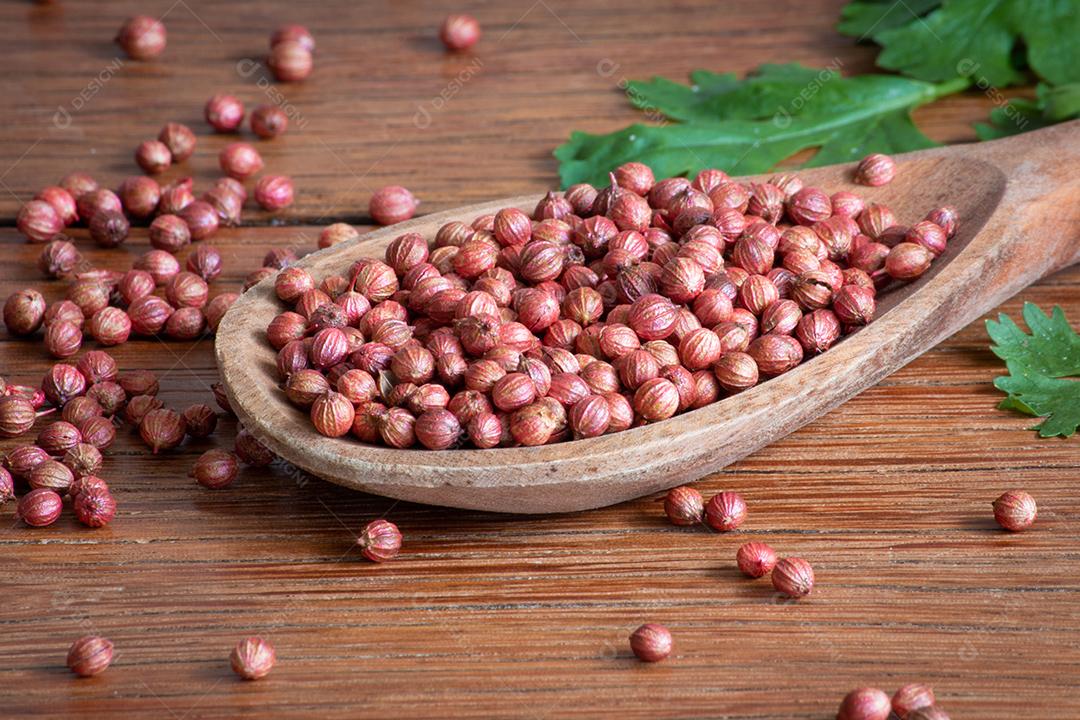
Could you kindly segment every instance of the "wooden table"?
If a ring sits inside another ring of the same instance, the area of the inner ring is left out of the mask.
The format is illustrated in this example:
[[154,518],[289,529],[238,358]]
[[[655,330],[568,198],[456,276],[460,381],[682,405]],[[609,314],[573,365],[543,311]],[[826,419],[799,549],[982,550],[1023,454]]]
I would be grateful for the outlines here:
[[[192,462],[212,442],[193,442],[154,458],[124,429],[104,466],[120,507],[114,523],[96,532],[78,526],[69,511],[50,529],[32,530],[15,522],[13,504],[1,507],[0,714],[66,717],[419,716],[829,718],[849,688],[928,681],[955,718],[1059,718],[1080,716],[1078,440],[1039,440],[1027,418],[996,410],[992,379],[1003,372],[979,321],[880,385],[785,440],[697,484],[706,495],[725,488],[742,492],[752,508],[744,529],[730,536],[677,528],[665,522],[659,495],[590,513],[542,518],[506,517],[404,504],[344,490],[284,466],[246,471],[229,490],[206,492],[186,477]],[[214,290],[234,288],[270,246],[311,250],[320,226],[341,219],[363,224],[370,190],[393,181],[413,188],[427,211],[545,188],[557,182],[550,151],[574,129],[607,131],[637,119],[618,86],[622,78],[683,77],[695,67],[744,72],[765,61],[840,62],[845,73],[870,72],[875,51],[833,32],[839,1],[597,3],[545,0],[517,5],[323,2],[303,9],[286,2],[178,3],[7,3],[0,8],[8,69],[0,78],[5,114],[0,141],[0,292],[34,284],[60,295],[62,283],[42,281],[34,266],[38,248],[24,244],[12,226],[20,204],[71,169],[89,170],[111,186],[134,171],[132,148],[170,119],[190,123],[202,134],[201,105],[214,91],[234,92],[252,107],[279,91],[298,114],[287,136],[259,145],[269,168],[295,177],[300,195],[291,210],[273,218],[249,211],[245,227],[217,234],[228,268]],[[157,370],[168,406],[211,401],[212,340],[191,343],[132,342],[114,352],[123,367]],[[819,585],[805,602],[779,603],[766,583],[742,580],[734,566],[735,548],[753,538],[813,561]],[[303,85],[279,87],[243,60],[261,55],[271,29],[286,20],[308,23],[320,43],[315,75]],[[167,14],[169,50],[155,63],[121,61],[109,41],[125,16],[137,10]],[[938,141],[967,141],[992,100],[974,92],[917,112],[919,123]],[[114,666],[96,679],[76,680],[62,666],[68,643],[87,631],[105,634],[117,644]],[[276,644],[279,665],[265,682],[241,683],[228,670],[227,653],[236,640],[255,633]],[[363,561],[352,544],[363,523],[382,515],[399,524],[407,539],[400,559],[380,567]],[[988,503],[1014,485],[1034,493],[1042,511],[1035,531],[1009,536],[995,529]],[[474,56],[444,56],[434,36],[443,14],[459,8],[479,15],[486,33]],[[1023,300],[1062,307],[1080,321],[1080,268],[1047,279],[1000,308],[1015,315]],[[666,623],[678,646],[669,661],[649,667],[631,658],[625,637],[645,620]],[[3,338],[0,371],[9,381],[37,383],[49,362],[39,344]],[[231,138],[200,136],[199,152],[183,171],[204,184],[217,175],[214,154]],[[148,245],[141,229],[124,249],[100,252],[78,237],[92,263],[122,269]],[[224,418],[214,442],[230,446],[235,423]]]

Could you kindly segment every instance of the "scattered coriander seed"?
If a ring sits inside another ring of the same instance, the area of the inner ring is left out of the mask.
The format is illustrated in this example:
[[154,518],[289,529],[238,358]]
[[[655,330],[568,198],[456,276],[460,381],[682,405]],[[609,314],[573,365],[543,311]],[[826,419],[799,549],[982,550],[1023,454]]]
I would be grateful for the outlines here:
[[5,461],[13,476],[22,480],[27,480],[30,474],[35,467],[49,459],[48,454],[42,449],[33,445],[23,445],[10,450],[5,457]]
[[363,529],[357,541],[363,555],[369,560],[380,563],[390,560],[397,556],[400,550],[402,542],[402,535],[396,525],[383,519],[379,519],[371,522]]
[[72,672],[81,677],[91,677],[104,671],[112,663],[114,644],[103,637],[91,635],[87,635],[79,638],[71,645],[67,655],[66,664]]
[[4,468],[0,468],[0,505],[15,498],[14,489],[14,481],[10,472]]
[[166,145],[158,140],[148,140],[140,143],[135,152],[136,163],[147,173],[151,175],[159,174],[168,169],[172,162],[171,153]]
[[231,453],[218,449],[211,449],[202,454],[196,462],[191,472],[191,476],[202,486],[211,489],[218,489],[228,486],[236,479],[238,472],[238,465],[236,457]]
[[639,659],[646,662],[658,662],[664,660],[671,654],[673,647],[673,640],[670,631],[662,625],[651,623],[647,623],[637,628],[630,636],[630,647],[635,656]]
[[236,131],[242,123],[245,112],[242,103],[235,97],[225,94],[216,94],[208,100],[204,110],[206,120],[217,132],[228,133]]
[[33,426],[36,419],[36,411],[31,401],[21,397],[8,396],[0,398],[0,437],[17,437],[29,431]]
[[16,516],[26,524],[33,527],[42,527],[50,525],[58,519],[62,511],[63,503],[60,495],[54,491],[46,488],[35,488],[23,495],[18,502]]
[[102,456],[98,448],[86,442],[82,442],[67,450],[63,458],[63,464],[71,470],[76,479],[89,475],[93,475],[101,469],[103,462]]
[[207,404],[193,404],[183,411],[182,416],[188,435],[194,438],[206,438],[212,434],[217,424],[217,416]]
[[214,247],[204,243],[195,248],[188,256],[186,262],[186,269],[198,275],[208,282],[212,281],[221,274],[223,267],[222,257],[219,251]]
[[63,221],[52,205],[43,200],[31,200],[21,207],[16,220],[17,229],[31,242],[44,243],[52,240],[63,231],[65,226]]
[[219,162],[221,169],[229,176],[241,180],[257,173],[262,169],[264,164],[260,154],[251,144],[243,142],[235,142],[225,146],[219,154]]
[[109,491],[109,487],[105,481],[99,477],[94,475],[86,475],[75,480],[69,489],[69,493],[71,497],[77,499],[80,494],[89,490],[93,489]]
[[69,274],[82,262],[82,256],[74,244],[65,240],[53,240],[43,247],[38,259],[38,267],[45,276],[51,278],[57,278]]
[[74,196],[65,188],[58,186],[46,186],[36,193],[34,199],[47,202],[54,210],[65,226],[74,224],[78,219],[77,206]]
[[288,125],[288,115],[279,107],[272,105],[261,105],[254,109],[250,117],[250,124],[252,132],[261,138],[268,139],[276,137],[284,133]]
[[264,209],[270,211],[277,211],[292,204],[294,196],[294,189],[292,180],[286,176],[275,175],[261,177],[255,187],[254,194],[256,202]]
[[82,440],[80,432],[71,422],[57,421],[45,426],[38,434],[36,444],[51,455],[56,456],[62,455],[68,450],[74,447]]
[[197,241],[205,239],[215,233],[221,224],[217,211],[208,202],[201,200],[196,200],[186,205],[179,213],[179,217],[188,225],[191,239]]
[[181,217],[169,214],[157,216],[151,223],[149,230],[149,237],[150,243],[154,248],[175,254],[191,242],[191,233],[187,224]]
[[675,525],[686,526],[699,524],[704,518],[704,501],[700,492],[686,485],[670,489],[665,499],[665,512],[669,520]]
[[210,301],[203,310],[207,325],[211,332],[216,332],[220,323],[231,306],[240,296],[236,293],[221,293],[210,300]]
[[[236,417],[230,405],[227,394],[221,382],[211,384],[211,389],[215,399],[216,405],[230,416]],[[271,459],[273,457],[271,452]]]
[[[153,279],[153,275],[144,270],[128,270],[121,278],[117,288],[120,297],[127,305],[154,293],[152,289],[158,285]],[[175,217],[168,215],[163,215],[160,217]],[[186,224],[183,231],[187,232]]]
[[106,449],[111,446],[115,439],[116,431],[112,422],[108,419],[104,417],[94,417],[83,421],[79,426],[79,428],[85,442],[101,450]]
[[139,175],[126,178],[121,184],[118,190],[118,195],[125,211],[130,215],[137,218],[146,218],[154,214],[160,202],[161,194],[161,188],[157,181],[150,177]]
[[146,16],[135,16],[125,21],[114,40],[129,57],[135,60],[148,60],[161,54],[165,49],[167,42],[167,34],[164,24],[152,17]]
[[82,345],[83,335],[79,327],[75,323],[67,321],[58,321],[47,326],[44,338],[44,344],[46,349],[54,358],[65,359],[77,354]]
[[272,669],[276,662],[276,655],[274,647],[268,642],[259,637],[251,637],[240,641],[230,653],[230,664],[233,670],[237,675],[246,680],[255,680],[265,677]]
[[380,225],[390,225],[412,218],[419,203],[410,191],[403,187],[390,185],[379,189],[372,197],[369,203],[369,212],[372,218]]
[[173,183],[168,184],[162,187],[158,208],[160,214],[178,214],[191,203],[195,200],[193,192],[193,182],[191,178],[184,178]]
[[68,191],[75,200],[78,200],[80,196],[99,189],[99,185],[93,177],[84,172],[73,172],[68,174],[60,181],[59,186]]
[[1020,490],[1011,490],[1004,493],[993,502],[993,508],[995,520],[1002,528],[1014,532],[1025,530],[1035,522],[1037,515],[1037,507],[1036,502],[1030,494]]
[[328,226],[321,231],[318,242],[318,247],[321,249],[333,246],[340,242],[357,238],[360,234],[356,229],[346,223],[335,223]]
[[837,720],[888,720],[891,713],[891,705],[889,696],[884,692],[875,688],[860,688],[850,692],[843,700],[837,715]]
[[737,529],[745,520],[747,513],[747,508],[745,502],[740,494],[734,492],[724,491],[712,497],[705,506],[705,520],[708,525],[719,532],[727,532]]
[[116,504],[115,500],[107,488],[95,487],[83,487],[75,498],[73,505],[75,514],[80,523],[92,528],[100,528],[111,522],[116,512]]
[[259,441],[250,431],[243,429],[236,436],[234,444],[234,450],[239,459],[246,464],[255,467],[263,467],[270,464],[276,458],[275,454]]
[[738,550],[736,557],[737,564],[741,572],[745,575],[752,578],[760,578],[772,572],[778,560],[776,552],[766,543],[754,541],[743,544]]
[[780,559],[773,568],[771,576],[773,586],[781,594],[791,598],[801,598],[811,593],[815,580],[813,569],[806,560],[796,557]]
[[7,298],[3,310],[4,323],[9,333],[16,336],[26,336],[34,334],[43,324],[46,308],[45,298],[38,291],[31,289],[23,289],[13,293]]
[[904,685],[897,690],[892,697],[891,702],[892,711],[902,720],[906,720],[913,711],[933,706],[936,702],[933,690],[927,685],[916,683]]
[[218,215],[219,224],[231,227],[240,224],[243,208],[243,199],[235,193],[221,187],[215,187],[208,191],[202,196],[202,200],[211,206]]
[[443,22],[439,34],[440,39],[448,50],[455,52],[461,52],[470,48],[478,42],[481,32],[480,25],[476,19],[471,16],[463,14],[449,15]]
[[174,411],[164,408],[155,408],[145,414],[139,423],[139,435],[155,455],[161,450],[166,450],[176,447],[183,441],[186,431],[186,426],[182,416]]
[[120,198],[111,190],[100,188],[77,197],[77,211],[81,220],[88,225],[93,221],[95,215],[100,212],[122,213],[123,207]]
[[77,426],[79,424],[90,417],[102,416],[104,411],[98,402],[92,397],[88,395],[73,398],[67,402],[62,411],[62,419],[67,422]]
[[109,248],[119,247],[127,238],[130,230],[130,224],[126,217],[120,212],[112,211],[103,211],[95,214],[89,224],[91,237],[100,247]]
[[272,47],[266,63],[277,80],[281,82],[298,82],[304,80],[311,74],[313,66],[313,59],[312,54],[303,43],[293,40],[283,40],[278,42]]
[[196,137],[194,133],[188,126],[173,122],[168,122],[161,130],[157,139],[167,147],[171,154],[173,161],[178,163],[186,160],[193,154],[196,144]]

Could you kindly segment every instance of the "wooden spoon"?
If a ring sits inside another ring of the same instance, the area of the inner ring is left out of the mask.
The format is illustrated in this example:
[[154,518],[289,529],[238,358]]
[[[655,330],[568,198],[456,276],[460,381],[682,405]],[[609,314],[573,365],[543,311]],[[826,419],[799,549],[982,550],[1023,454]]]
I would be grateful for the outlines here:
[[[797,429],[875,383],[1041,277],[1080,260],[1080,121],[993,142],[940,148],[899,156],[896,180],[881,189],[851,186],[852,165],[839,165],[800,172],[806,183],[830,190],[849,189],[890,206],[902,224],[913,224],[934,208],[947,203],[959,209],[959,230],[946,252],[919,281],[881,293],[875,322],[791,371],[733,397],[658,423],[602,437],[531,448],[431,451],[421,449],[397,450],[363,444],[353,438],[331,439],[316,434],[306,414],[291,405],[280,390],[275,368],[276,353],[264,339],[268,322],[285,308],[276,299],[271,278],[244,293],[228,313],[217,332],[216,355],[229,400],[243,424],[283,459],[315,475],[352,488],[416,502],[511,513],[552,513],[605,506],[701,478]],[[298,263],[317,279],[344,272],[352,261],[364,256],[381,256],[389,241],[409,230],[431,239],[439,226],[453,219],[469,220],[511,205],[531,213],[540,196],[524,196],[459,208],[386,228],[308,256]]]

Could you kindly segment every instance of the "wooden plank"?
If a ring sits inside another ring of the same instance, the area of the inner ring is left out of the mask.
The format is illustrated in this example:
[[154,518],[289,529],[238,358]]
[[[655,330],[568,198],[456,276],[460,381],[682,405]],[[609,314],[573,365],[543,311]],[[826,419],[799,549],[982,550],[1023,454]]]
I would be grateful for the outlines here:
[[[236,136],[212,136],[201,115],[205,101],[215,92],[233,92],[250,108],[269,101],[282,102],[297,117],[284,137],[257,145],[266,162],[266,171],[291,175],[297,183],[297,201],[277,219],[294,222],[365,216],[370,192],[392,182],[413,188],[426,212],[546,189],[557,182],[556,163],[549,153],[575,130],[604,132],[641,120],[620,88],[629,79],[661,75],[682,80],[695,68],[746,73],[763,62],[792,61],[840,68],[845,73],[872,72],[875,51],[833,31],[841,0],[820,1],[814,11],[798,0],[761,4],[749,12],[742,3],[690,0],[661,12],[631,2],[599,8],[566,1],[476,5],[486,32],[474,55],[446,56],[433,38],[447,8],[429,1],[361,10],[347,0],[337,0],[299,11],[287,3],[244,0],[223,6],[192,2],[174,3],[165,19],[171,40],[159,62],[127,62],[109,41],[132,8],[119,4],[7,4],[0,8],[0,25],[28,29],[9,37],[8,58],[13,70],[0,77],[0,94],[19,99],[5,123],[5,139],[0,145],[0,217],[11,217],[36,190],[74,169],[90,171],[110,188],[138,170],[132,157],[139,140],[153,138],[167,120],[189,123],[200,136],[195,157],[161,176],[168,180],[190,175],[204,188],[218,175],[217,152]],[[273,27],[288,20],[308,23],[319,42],[315,71],[309,82],[283,86],[267,84],[265,74],[241,62],[261,59]],[[971,122],[984,121],[992,101],[978,93],[947,99],[918,116],[927,134],[940,141],[972,140]],[[267,215],[249,211],[249,221],[267,222]],[[346,15],[359,21],[342,26]]]
[[[0,693],[13,713],[228,716],[267,704],[286,714],[354,717],[357,702],[369,711],[423,717],[436,702],[442,716],[542,715],[593,716],[618,709],[633,716],[826,717],[847,688],[868,683],[891,687],[915,679],[931,682],[956,716],[1013,717],[1036,708],[1078,712],[1076,699],[1059,691],[1077,669],[1075,546],[1080,537],[1073,491],[1080,462],[1074,441],[1041,441],[1025,429],[1032,420],[993,409],[998,398],[989,381],[1002,371],[978,322],[889,379],[798,433],[699,483],[705,494],[731,488],[746,495],[752,511],[745,530],[729,537],[672,527],[663,518],[660,495],[591,513],[527,519],[416,506],[343,490],[285,466],[245,471],[233,487],[213,494],[195,487],[185,472],[210,442],[191,443],[155,458],[124,430],[104,469],[120,504],[118,519],[105,530],[87,531],[66,514],[55,527],[33,531],[9,521],[0,533],[0,546],[12,562],[5,584],[9,598],[0,648],[9,681]],[[131,343],[115,350],[122,366],[158,370],[167,405],[208,402],[215,374],[209,339],[192,344]],[[732,561],[737,545],[753,537],[814,561],[820,587],[806,603],[779,603],[765,583],[741,580]],[[213,240],[229,257],[220,287],[234,286],[270,247],[295,244],[296,228],[226,231]],[[84,631],[103,632],[119,644],[116,665],[97,680],[73,682],[61,667],[67,642]],[[255,632],[274,640],[281,662],[270,679],[253,686],[233,681],[226,666],[227,649],[237,638]],[[995,531],[987,503],[1011,485],[1025,487],[1041,501],[1039,530],[1014,537]],[[406,553],[382,568],[363,562],[351,544],[360,526],[378,516],[389,516],[406,534]],[[666,622],[676,634],[677,656],[657,667],[642,667],[629,657],[624,636],[645,619]],[[1035,286],[1001,308],[1015,315],[1023,299],[1080,313],[1080,268]],[[36,250],[4,231],[0,289],[5,295],[32,277]],[[5,376],[32,383],[46,362],[31,342],[0,342]],[[119,251],[87,250],[94,263],[121,268],[148,245],[138,236]],[[217,437],[227,444],[236,428],[225,419]]]
[[[745,530],[727,537],[669,526],[656,496],[589,513],[540,518],[514,518],[412,505],[344,490],[281,466],[244,472],[234,487],[212,494],[185,476],[205,442],[153,457],[125,429],[107,455],[105,471],[120,504],[117,520],[98,532],[78,527],[68,510],[54,527],[33,531],[15,523],[11,503],[0,508],[0,553],[4,558],[0,645],[0,704],[6,716],[235,717],[239,715],[449,717],[640,717],[827,718],[852,686],[930,682],[955,718],[1073,717],[1080,714],[1077,548],[1080,532],[1074,485],[1080,471],[1076,440],[1039,440],[1025,417],[996,410],[992,379],[1003,372],[979,322],[821,420],[697,485],[704,493],[738,489],[751,505]],[[556,178],[549,151],[573,129],[604,131],[637,119],[616,84],[621,77],[682,76],[695,67],[742,72],[764,61],[795,60],[823,66],[838,57],[847,72],[870,71],[874,53],[831,29],[841,2],[734,3],[687,0],[662,10],[623,2],[591,7],[563,2],[462,6],[480,16],[487,33],[477,54],[483,66],[422,129],[412,122],[418,106],[437,96],[472,60],[442,56],[431,35],[446,8],[429,2],[361,6],[341,0],[303,7],[245,0],[220,6],[186,0],[170,6],[168,62],[124,66],[61,129],[50,122],[116,56],[108,40],[134,5],[106,4],[0,5],[0,26],[11,28],[0,92],[11,101],[0,146],[0,223],[11,225],[19,203],[72,168],[92,170],[111,185],[133,171],[132,146],[171,118],[198,125],[203,101],[215,90],[234,90],[251,104],[261,99],[255,79],[236,76],[236,61],[262,52],[268,32],[281,21],[307,21],[320,41],[315,77],[284,92],[308,120],[307,126],[261,148],[270,167],[296,176],[301,193],[284,222],[363,217],[369,185],[401,181],[418,191],[425,212],[545,188]],[[115,349],[122,366],[157,370],[169,406],[208,401],[215,374],[209,341],[165,344],[150,340]],[[752,537],[813,561],[820,580],[814,596],[797,604],[777,603],[766,584],[739,579],[732,560],[738,544]],[[313,248],[317,225],[226,230],[212,241],[225,253],[226,271],[213,290],[235,287],[269,246]],[[916,114],[936,140],[967,139],[992,102],[979,94],[945,100]],[[35,268],[36,249],[0,228],[0,295],[32,284],[57,297],[63,287],[41,280]],[[1009,486],[1025,487],[1041,502],[1038,530],[1013,537],[994,530],[987,503]],[[69,641],[94,630],[117,642],[116,665],[97,679],[76,682],[62,666]],[[382,515],[398,523],[407,537],[404,555],[383,567],[362,562],[351,542],[366,521]],[[276,644],[280,663],[268,680],[253,684],[232,679],[227,650],[248,634],[263,634]],[[1024,299],[1080,317],[1080,268],[1049,277],[1000,308],[1015,315]],[[630,658],[625,636],[641,621],[665,622],[676,635],[675,657],[648,668]],[[50,362],[36,344],[0,338],[0,376],[34,384]],[[123,269],[147,245],[139,229],[128,247],[102,252],[74,234],[93,264]],[[198,179],[209,181],[224,138],[208,138],[198,156]],[[217,440],[228,445],[236,427],[223,419]],[[605,57],[620,65],[606,77],[595,70]]]

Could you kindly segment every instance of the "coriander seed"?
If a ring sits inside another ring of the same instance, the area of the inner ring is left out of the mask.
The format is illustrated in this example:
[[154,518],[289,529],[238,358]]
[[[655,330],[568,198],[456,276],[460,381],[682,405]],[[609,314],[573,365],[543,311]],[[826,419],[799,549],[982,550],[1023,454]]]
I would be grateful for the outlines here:
[[727,532],[737,529],[745,520],[747,513],[747,507],[741,495],[737,493],[725,491],[713,496],[705,506],[705,522],[716,531]]
[[91,487],[89,488],[81,489],[75,498],[73,505],[75,514],[80,523],[92,528],[100,528],[111,522],[116,512],[116,504],[115,500],[107,488]]
[[630,636],[630,646],[632,651],[637,658],[646,662],[658,662],[663,660],[671,654],[673,647],[673,640],[670,631],[662,625],[651,623],[647,623],[637,628]]
[[292,204],[294,197],[294,189],[292,180],[288,176],[276,175],[261,177],[255,186],[254,195],[256,201],[263,209],[273,212],[284,208]]
[[261,138],[266,139],[274,138],[284,133],[288,125],[288,116],[281,108],[271,105],[261,105],[254,109],[250,117],[250,125],[252,132]]
[[207,451],[198,458],[190,474],[201,486],[211,489],[218,489],[228,486],[236,479],[238,472],[238,463],[236,457],[230,452],[215,448]]
[[477,20],[471,16],[463,14],[451,14],[443,21],[439,34],[440,39],[446,48],[453,52],[462,52],[472,47],[479,39],[481,32],[480,26]]
[[760,578],[772,572],[778,560],[776,552],[766,543],[753,541],[742,545],[738,550],[736,556],[737,565],[743,574],[752,578]]
[[245,113],[242,103],[235,97],[225,94],[216,94],[207,101],[204,111],[205,118],[216,132],[227,133],[236,131],[241,124]]
[[403,187],[391,185],[379,189],[372,197],[369,203],[369,214],[379,225],[390,225],[412,218],[419,203],[410,191]]
[[63,503],[60,495],[54,491],[46,488],[35,488],[23,495],[19,500],[17,505],[16,516],[26,524],[33,527],[42,527],[50,525],[58,519],[62,511]]
[[230,664],[234,672],[245,680],[255,680],[265,677],[272,669],[276,662],[276,653],[274,647],[268,642],[258,637],[251,637],[240,641],[233,649],[230,654]]
[[169,151],[174,162],[182,162],[186,160],[193,154],[196,144],[196,137],[193,131],[185,125],[169,121],[161,130],[157,139],[165,145]]
[[773,586],[780,594],[792,598],[800,598],[810,594],[814,586],[815,580],[813,568],[806,560],[796,557],[780,559],[773,568],[771,577]]
[[262,169],[264,164],[260,154],[252,145],[242,142],[235,142],[225,146],[219,154],[219,164],[222,170],[229,176],[241,180],[257,173]]
[[854,179],[857,183],[874,187],[885,185],[892,181],[896,172],[896,163],[890,156],[882,154],[870,154],[863,158],[856,167]]
[[888,720],[891,713],[891,705],[889,697],[885,692],[875,688],[860,688],[850,692],[844,699],[837,714],[837,720]]
[[139,15],[129,18],[121,27],[116,37],[115,41],[129,57],[135,60],[148,60],[161,54],[165,49],[167,42],[167,34],[164,24],[152,17]]
[[312,54],[303,43],[293,40],[282,40],[272,47],[267,60],[267,64],[271,71],[279,82],[298,82],[304,80],[311,74],[313,66]]
[[704,501],[700,492],[687,486],[679,486],[668,491],[664,506],[667,517],[673,524],[683,526],[695,525],[703,521],[704,513]]
[[91,677],[104,671],[111,663],[113,659],[113,643],[103,637],[91,635],[87,635],[76,640],[69,648],[66,661],[67,666],[72,672],[81,677]]
[[58,186],[46,186],[36,193],[34,199],[47,202],[54,210],[65,226],[74,224],[78,219],[77,206],[74,196],[65,188]]
[[936,702],[933,690],[927,685],[916,683],[904,685],[897,690],[892,697],[891,702],[892,711],[902,720],[906,720],[913,711],[933,706]]
[[993,503],[993,509],[995,520],[1002,528],[1014,532],[1025,530],[1035,522],[1037,515],[1037,506],[1033,496],[1021,490],[1010,490],[998,497]]
[[369,560],[379,563],[389,561],[398,555],[402,542],[402,535],[396,525],[383,519],[379,519],[371,522],[363,529],[357,541],[363,555]]
[[166,145],[158,140],[147,140],[139,144],[135,153],[136,162],[147,174],[154,175],[164,172],[172,163],[171,153]]

